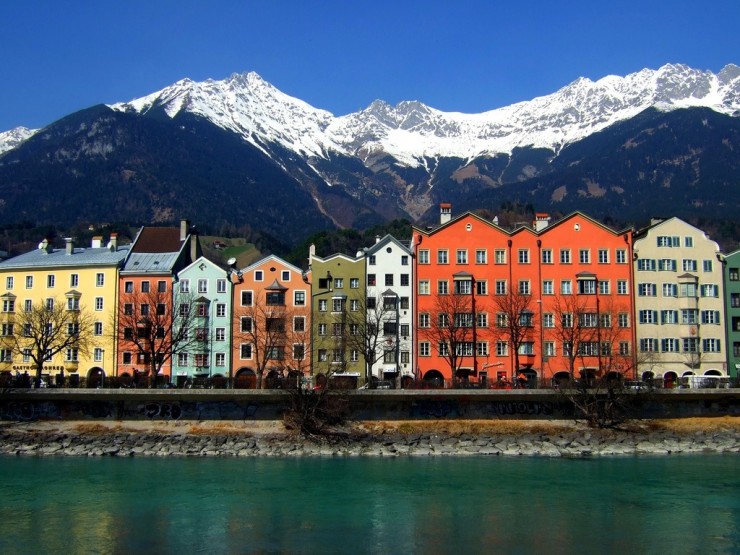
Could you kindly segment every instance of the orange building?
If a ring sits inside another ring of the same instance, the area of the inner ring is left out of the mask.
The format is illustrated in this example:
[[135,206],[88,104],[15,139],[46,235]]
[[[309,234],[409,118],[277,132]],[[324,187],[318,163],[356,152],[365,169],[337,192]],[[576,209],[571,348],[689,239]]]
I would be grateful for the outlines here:
[[551,226],[547,214],[537,214],[531,226],[521,226],[511,232],[469,212],[452,220],[450,204],[442,204],[440,225],[431,231],[414,228],[415,274],[415,297],[418,331],[416,345],[417,377],[434,383],[450,385],[455,381],[486,387],[533,386],[544,380],[604,375],[610,372],[628,373],[633,366],[633,311],[631,299],[632,231],[618,233],[579,213],[574,213]]
[[310,373],[311,354],[310,349],[310,284],[303,279],[303,272],[298,268],[276,256],[271,255],[254,263],[234,275],[233,322],[232,328],[233,372],[236,387],[248,388],[263,387],[263,378],[269,381],[284,378],[299,380]]
[[200,256],[200,246],[196,235],[191,235],[188,220],[182,220],[180,227],[142,227],[132,244],[124,265],[119,274],[119,296],[116,320],[116,336],[118,344],[118,375],[125,381],[150,377],[154,374],[161,376],[160,380],[169,381],[171,375],[172,357],[179,343],[173,336],[176,326],[173,304],[182,292],[175,286],[174,275]]

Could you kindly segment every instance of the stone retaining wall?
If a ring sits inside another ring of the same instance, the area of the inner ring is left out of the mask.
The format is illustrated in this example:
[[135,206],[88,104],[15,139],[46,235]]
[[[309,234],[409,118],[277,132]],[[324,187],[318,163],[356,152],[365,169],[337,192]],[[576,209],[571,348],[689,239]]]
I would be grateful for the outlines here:
[[306,456],[381,457],[416,456],[515,456],[576,457],[655,455],[701,453],[740,453],[740,432],[736,430],[684,433],[662,431],[637,433],[597,430],[582,430],[557,433],[532,433],[499,435],[414,433],[357,434],[320,441],[311,441],[284,434],[253,436],[245,434],[219,434],[195,435],[152,432],[120,432],[84,434],[34,431],[0,430],[0,455],[45,456],[108,456],[123,457],[144,456],[167,457],[302,457]]

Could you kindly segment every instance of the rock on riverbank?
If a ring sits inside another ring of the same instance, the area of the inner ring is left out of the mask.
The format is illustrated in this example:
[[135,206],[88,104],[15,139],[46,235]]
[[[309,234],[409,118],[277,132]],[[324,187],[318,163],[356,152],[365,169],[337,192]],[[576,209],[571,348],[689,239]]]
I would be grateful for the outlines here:
[[317,440],[301,438],[286,432],[278,421],[237,425],[232,423],[118,424],[60,423],[6,424],[0,427],[0,455],[47,456],[111,456],[202,457],[206,456],[239,457],[363,456],[376,457],[419,456],[513,456],[580,457],[652,455],[695,453],[740,453],[740,419],[726,418],[704,419],[633,423],[625,430],[595,430],[573,423],[498,421],[436,421],[357,424],[330,437]]

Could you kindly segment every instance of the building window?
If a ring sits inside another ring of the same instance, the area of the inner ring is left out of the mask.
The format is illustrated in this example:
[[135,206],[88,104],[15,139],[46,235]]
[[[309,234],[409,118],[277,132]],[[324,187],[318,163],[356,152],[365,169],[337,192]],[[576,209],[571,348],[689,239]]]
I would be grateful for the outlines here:
[[627,295],[628,293],[628,284],[626,280],[618,280],[617,283],[617,294],[622,295]]
[[455,294],[460,295],[470,295],[472,291],[472,284],[471,280],[463,279],[464,280],[459,280],[455,279],[453,283],[454,283],[454,290]]
[[240,320],[240,328],[241,332],[247,332],[247,333],[252,331],[252,323],[253,321],[251,317],[242,317]]
[[96,287],[103,287],[105,283],[105,277],[104,273],[96,273]]
[[350,278],[349,284],[351,289],[358,289],[359,287],[359,278]]
[[190,293],[190,284],[189,279],[182,279],[180,282],[180,292],[185,294]]
[[487,328],[488,326],[488,317],[487,313],[478,313],[476,317],[477,319],[477,326],[480,328]]
[[418,286],[418,291],[419,295],[429,295],[430,291],[429,280],[420,280]]
[[666,248],[679,247],[680,245],[680,240],[678,236],[656,236],[656,243],[658,247],[668,247]]
[[687,248],[692,248],[693,246],[693,237],[687,236],[684,239],[684,246]]
[[197,285],[199,294],[204,294],[208,293],[208,280],[206,279],[198,279]]
[[598,282],[599,294],[604,295],[609,295],[610,293],[610,281],[608,280],[600,280]]
[[673,283],[664,283],[662,286],[662,293],[663,297],[678,297],[678,285]]
[[680,297],[684,297],[695,298],[697,297],[697,288],[695,283],[682,283],[679,287],[679,293]]
[[598,252],[598,263],[601,264],[608,264],[609,262],[609,253],[608,249],[599,249]]
[[640,338],[640,352],[658,352],[659,348],[658,339],[654,338]]
[[217,282],[217,293],[221,294],[222,293],[226,293],[227,291],[227,280],[225,279],[218,279]]
[[430,315],[427,313],[420,313],[419,316],[419,327],[422,328],[429,328],[430,326]]
[[709,324],[720,325],[720,311],[716,310],[701,310],[701,324]]
[[545,341],[544,344],[544,355],[548,357],[552,357],[556,356],[556,347],[554,342],[552,341]]
[[496,355],[499,356],[508,356],[508,343],[504,341],[497,341],[496,344]]
[[441,295],[445,295],[449,293],[448,285],[448,281],[446,280],[438,280],[437,294]]
[[318,304],[318,310],[321,312],[326,312],[328,309],[328,301],[325,299],[319,299]]
[[457,264],[461,264],[464,265],[468,264],[468,251],[465,249],[458,249],[456,253],[456,256]]
[[596,292],[596,280],[594,279],[583,280],[582,278],[577,281],[578,289],[578,294],[594,295]]
[[506,295],[507,293],[507,284],[506,280],[496,280],[495,289],[495,294],[498,295]]
[[218,341],[225,341],[225,328],[221,327],[222,328],[216,328],[215,333],[215,340]]
[[619,328],[628,328],[629,326],[629,314],[627,313],[618,313],[617,318],[617,324]]
[[694,337],[690,337],[688,338],[683,338],[683,352],[695,353],[698,352],[698,338]]
[[344,282],[343,278],[335,278],[334,281],[334,288],[337,289],[342,289],[343,287],[343,282]]
[[368,274],[367,277],[367,285],[370,286],[375,286],[376,284],[376,274]]
[[368,258],[368,264],[371,265],[376,265],[376,256],[374,255],[370,255]]
[[442,249],[437,251],[437,263],[440,264],[447,264],[449,263],[448,256],[448,252],[446,249]]
[[94,361],[97,362],[101,362],[103,359],[103,349],[101,348],[97,348],[97,346],[94,350]]
[[216,306],[216,316],[221,318],[226,317],[226,304],[224,303],[218,303]]
[[325,349],[318,349],[317,354],[317,358],[319,362],[325,362],[328,360],[327,355],[327,350]]
[[582,264],[590,264],[590,250],[588,249],[580,249],[579,252],[579,263]]
[[304,332],[305,330],[305,317],[301,316],[296,316],[293,320],[293,330],[296,332]]
[[294,294],[294,305],[297,306],[305,306],[306,299],[306,295],[305,291],[295,291]]
[[697,261],[692,259],[683,259],[682,262],[682,270],[685,272],[692,272],[696,273],[697,271]]
[[385,277],[385,286],[393,286],[394,284],[394,275],[392,274],[385,274],[384,279]]
[[658,271],[667,271],[676,272],[677,265],[675,259],[658,259]]
[[552,250],[550,249],[543,249],[541,252],[541,260],[542,264],[552,264],[553,262],[552,254]]
[[409,264],[409,259],[408,255],[402,255],[401,258],[401,265],[404,266],[408,266]]
[[255,270],[254,275],[254,279],[255,281],[260,282],[264,280],[264,272],[261,270]]
[[731,267],[728,272],[729,280],[730,281],[736,281],[740,280],[740,270],[736,267]]
[[720,339],[712,338],[707,338],[702,340],[702,351],[709,353],[717,353],[721,352],[721,343]]
[[719,295],[719,289],[717,285],[713,284],[705,284],[700,286],[701,297],[708,297],[717,298]]
[[157,282],[158,290],[159,293],[163,293],[167,292],[167,282],[163,280],[161,280]]
[[561,294],[565,294],[569,295],[572,294],[572,284],[571,280],[562,280],[561,283]]
[[99,336],[103,335],[103,323],[101,322],[95,322],[94,325],[94,334],[95,336]]
[[49,288],[53,288],[55,285],[55,275],[51,274],[47,276],[47,287]]
[[673,353],[680,352],[680,343],[678,339],[674,338],[662,338],[661,341],[661,351],[666,353],[671,352]]
[[487,281],[485,280],[479,280],[481,281],[476,281],[476,294],[479,295],[487,295]]
[[518,252],[518,260],[519,264],[530,264],[529,249],[519,249]]
[[654,310],[640,310],[638,314],[640,324],[658,324],[658,311]]
[[80,310],[79,297],[74,296],[76,297],[68,297],[67,300],[67,310],[72,311],[76,311]]
[[26,276],[25,281],[25,285],[26,289],[31,289],[33,286],[33,276]]
[[637,262],[637,271],[656,271],[656,260],[652,259],[639,259]]
[[518,286],[518,291],[520,295],[527,295],[531,294],[530,285],[530,281],[528,280],[520,280]]
[[422,356],[427,357],[431,355],[430,344],[430,343],[425,341],[419,343],[419,352],[420,356]]
[[546,328],[554,328],[554,315],[551,313],[546,313],[542,315],[543,321],[543,327]]
[[103,297],[96,297],[95,300],[95,311],[102,311],[104,306],[104,302]]
[[6,289],[11,290],[13,289],[14,282],[14,278],[13,276],[10,276],[6,277]]
[[657,296],[657,288],[656,284],[652,283],[639,283],[638,286],[638,296],[653,297]]
[[252,345],[250,344],[241,344],[240,347],[240,358],[243,359],[251,359],[252,357]]
[[409,274],[401,274],[400,277],[400,286],[404,287],[408,287],[410,283],[410,278]]
[[487,262],[487,251],[484,249],[477,249],[476,252],[476,264],[486,264]]
[[495,264],[506,264],[506,251],[503,249],[495,249],[494,254],[495,260]]
[[430,263],[429,254],[429,250],[425,249],[421,250],[419,250],[418,259],[419,264],[421,264],[426,265]]
[[127,294],[132,294],[134,291],[134,283],[131,281],[125,281],[124,284],[124,292]]
[[332,300],[332,312],[336,313],[341,312],[343,312],[345,308],[345,299],[343,298],[335,298],[333,299]]
[[252,291],[242,291],[241,294],[241,306],[252,306],[253,300],[253,295]]
[[68,362],[77,362],[78,360],[78,349],[74,348],[70,348],[66,350],[66,355],[65,360]]
[[570,249],[560,249],[560,263],[563,264],[570,264],[571,262],[571,253]]

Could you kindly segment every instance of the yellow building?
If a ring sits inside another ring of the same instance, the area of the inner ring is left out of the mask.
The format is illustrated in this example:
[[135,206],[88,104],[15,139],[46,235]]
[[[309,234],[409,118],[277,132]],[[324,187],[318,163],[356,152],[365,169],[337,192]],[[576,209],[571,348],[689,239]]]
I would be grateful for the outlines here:
[[111,234],[109,242],[104,245],[102,237],[94,237],[89,248],[76,248],[71,239],[66,239],[65,248],[56,249],[45,239],[36,250],[0,262],[0,343],[4,344],[0,352],[0,374],[34,374],[35,368],[28,355],[9,348],[13,334],[23,333],[14,322],[19,320],[20,312],[29,312],[36,306],[63,303],[68,310],[84,312],[92,316],[93,324],[89,353],[85,354],[74,349],[66,349],[44,363],[43,374],[47,381],[56,382],[65,375],[73,382],[85,377],[90,385],[98,382],[100,376],[115,375],[116,347],[113,330],[118,294],[118,272],[128,253],[128,246],[117,246],[117,234]]

